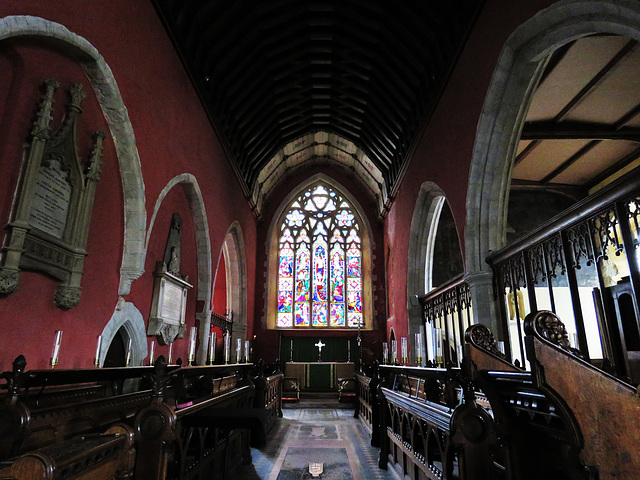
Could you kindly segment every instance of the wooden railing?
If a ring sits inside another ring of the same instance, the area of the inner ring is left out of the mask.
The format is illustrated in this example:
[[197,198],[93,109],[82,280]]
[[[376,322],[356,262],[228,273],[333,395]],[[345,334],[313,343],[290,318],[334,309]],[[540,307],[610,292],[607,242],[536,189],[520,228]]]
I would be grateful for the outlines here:
[[359,418],[371,433],[373,429],[372,395],[370,387],[372,378],[366,376],[362,373],[356,373],[355,376],[356,399],[354,416]]
[[461,274],[438,288],[419,298],[420,304],[422,305],[427,335],[426,344],[427,364],[434,367],[459,366],[461,361],[464,332],[472,323],[472,312],[471,293],[468,285]]
[[638,316],[640,301],[640,265],[638,261],[638,250],[640,243],[640,176],[634,175],[615,182],[580,202],[523,237],[489,256],[486,260],[492,267],[501,315],[500,330],[496,334],[504,341],[507,357],[525,365],[527,361],[524,339],[524,320],[527,314],[542,309],[549,309],[561,316],[570,332],[572,345],[579,350],[585,359],[597,366],[604,366],[618,377],[634,384],[640,383],[640,320]]

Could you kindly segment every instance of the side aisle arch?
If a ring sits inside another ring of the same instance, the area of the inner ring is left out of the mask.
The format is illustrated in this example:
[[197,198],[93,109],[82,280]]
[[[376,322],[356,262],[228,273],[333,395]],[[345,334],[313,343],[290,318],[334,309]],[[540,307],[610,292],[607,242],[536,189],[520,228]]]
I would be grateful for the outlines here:
[[423,295],[430,290],[430,281],[426,281],[432,269],[427,266],[432,259],[438,220],[445,200],[444,192],[435,184],[431,182],[425,182],[420,189],[413,213],[410,230],[407,278],[408,309],[409,319],[409,334],[419,333],[419,329],[422,324],[422,310],[418,301],[418,296]]
[[241,228],[239,222],[235,221],[229,228],[225,236],[219,257],[214,284],[223,279],[218,279],[218,272],[220,272],[220,262],[224,262],[224,269],[226,276],[226,306],[228,311],[233,312],[233,342],[236,339],[246,340],[247,324],[247,271],[244,241]]
[[197,302],[203,305],[203,310],[195,314],[200,323],[199,334],[199,347],[198,355],[206,355],[207,335],[210,323],[212,282],[211,267],[212,261],[210,235],[203,197],[196,178],[191,174],[183,173],[170,180],[158,196],[150,222],[144,244],[144,255],[146,253],[156,217],[162,203],[169,191],[176,186],[180,185],[188,201],[194,224],[197,258],[197,290],[196,294]]
[[492,276],[485,259],[489,253],[505,246],[506,218],[512,165],[523,122],[546,58],[556,49],[568,42],[587,35],[604,32],[621,35],[640,40],[640,3],[623,0],[565,0],[548,7],[520,26],[508,39],[499,58],[478,125],[469,178],[465,235],[467,281],[471,289],[475,318],[496,323],[492,326],[497,332],[497,316],[492,298]]

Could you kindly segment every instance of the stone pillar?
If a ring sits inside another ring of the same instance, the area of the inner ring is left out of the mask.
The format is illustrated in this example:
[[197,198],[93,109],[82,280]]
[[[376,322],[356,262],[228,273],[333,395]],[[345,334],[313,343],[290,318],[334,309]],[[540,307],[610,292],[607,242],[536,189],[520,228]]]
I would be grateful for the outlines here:
[[470,289],[472,301],[473,318],[475,323],[480,323],[488,326],[492,333],[500,340],[505,340],[502,330],[502,324],[498,306],[494,298],[493,279],[493,274],[491,270],[487,270],[479,272],[467,274],[465,280]]

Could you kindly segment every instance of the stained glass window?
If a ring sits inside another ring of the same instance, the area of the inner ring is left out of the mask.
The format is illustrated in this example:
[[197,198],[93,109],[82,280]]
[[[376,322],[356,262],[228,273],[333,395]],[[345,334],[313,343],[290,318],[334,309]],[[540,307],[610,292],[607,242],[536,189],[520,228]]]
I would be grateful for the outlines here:
[[363,326],[362,291],[362,249],[359,225],[348,201],[326,184],[316,184],[295,199],[284,216],[279,232],[278,308],[277,327],[283,328],[300,327],[313,327],[356,328]]

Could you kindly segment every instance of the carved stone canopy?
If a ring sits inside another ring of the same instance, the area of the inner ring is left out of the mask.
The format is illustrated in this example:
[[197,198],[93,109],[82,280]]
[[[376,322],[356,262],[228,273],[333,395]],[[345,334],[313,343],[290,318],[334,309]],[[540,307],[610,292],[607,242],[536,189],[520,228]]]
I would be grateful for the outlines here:
[[31,132],[27,159],[23,167],[15,196],[16,202],[6,229],[6,236],[0,261],[0,294],[7,295],[16,291],[19,284],[19,274],[22,269],[43,272],[60,281],[55,296],[55,303],[59,308],[68,309],[77,305],[80,301],[84,259],[87,254],[85,250],[96,187],[99,180],[104,132],[98,131],[94,136],[94,147],[86,166],[79,158],[76,139],[76,125],[82,111],[80,105],[85,95],[81,84],[74,84],[68,89],[69,100],[63,122],[55,134],[51,134],[51,121],[54,101],[52,96],[60,84],[51,78],[44,83],[44,92]]

